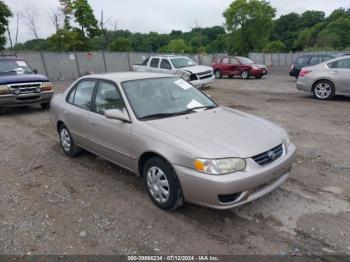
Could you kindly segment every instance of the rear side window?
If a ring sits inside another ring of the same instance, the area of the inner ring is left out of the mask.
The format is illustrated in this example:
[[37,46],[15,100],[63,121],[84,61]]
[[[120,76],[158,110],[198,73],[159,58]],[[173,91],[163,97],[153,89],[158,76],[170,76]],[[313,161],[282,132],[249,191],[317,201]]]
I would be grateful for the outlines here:
[[91,110],[91,104],[92,96],[96,83],[96,81],[88,80],[83,81],[79,82],[72,92],[71,92],[67,101],[72,104],[87,110]]
[[237,65],[239,65],[240,64],[238,60],[235,58],[231,58],[230,60],[230,64]]
[[301,57],[297,59],[296,64],[299,65],[308,65],[310,60],[310,57]]
[[309,64],[312,65],[316,65],[321,63],[322,61],[322,57],[312,57]]
[[325,62],[323,61],[327,61],[334,58],[335,57],[327,56],[326,57],[322,57],[322,61]]
[[158,68],[159,63],[160,59],[158,58],[154,58],[151,60],[150,67],[154,68]]
[[225,64],[229,64],[229,59],[230,58],[226,57],[222,59],[222,63]]

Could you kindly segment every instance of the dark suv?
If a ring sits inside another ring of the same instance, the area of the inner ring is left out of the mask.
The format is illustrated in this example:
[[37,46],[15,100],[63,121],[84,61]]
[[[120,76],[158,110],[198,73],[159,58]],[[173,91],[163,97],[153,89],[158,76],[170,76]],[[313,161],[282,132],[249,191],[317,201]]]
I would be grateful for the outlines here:
[[51,82],[45,76],[37,74],[37,71],[32,69],[23,59],[12,56],[8,56],[0,55],[0,107],[5,107],[22,106],[34,104],[40,104],[43,108],[47,108],[50,106],[50,102],[53,95],[53,87]]
[[327,54],[321,54],[319,55],[306,55],[298,57],[290,67],[289,70],[289,75],[294,77],[297,78],[299,77],[299,74],[302,68],[304,67],[316,65],[331,59],[335,58],[334,56]]

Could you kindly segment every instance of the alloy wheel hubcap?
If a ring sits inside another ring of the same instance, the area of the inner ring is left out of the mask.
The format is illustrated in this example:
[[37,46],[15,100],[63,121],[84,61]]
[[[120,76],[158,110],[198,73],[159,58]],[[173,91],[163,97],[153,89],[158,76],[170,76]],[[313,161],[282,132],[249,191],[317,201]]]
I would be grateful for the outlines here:
[[168,201],[169,197],[169,184],[167,179],[164,173],[160,168],[156,167],[150,167],[147,173],[147,183],[148,189],[152,196],[154,200],[155,200],[160,203],[164,203]]
[[248,73],[247,72],[243,72],[242,74],[242,78],[244,78],[244,79],[248,77]]
[[216,78],[220,78],[221,74],[220,71],[216,71],[215,74]]
[[329,84],[325,83],[319,83],[315,88],[315,93],[317,97],[323,99],[329,97],[331,93],[331,86]]
[[63,149],[67,152],[69,152],[70,151],[71,143],[69,134],[67,130],[63,128],[61,131],[60,137],[61,139],[61,143],[63,147]]

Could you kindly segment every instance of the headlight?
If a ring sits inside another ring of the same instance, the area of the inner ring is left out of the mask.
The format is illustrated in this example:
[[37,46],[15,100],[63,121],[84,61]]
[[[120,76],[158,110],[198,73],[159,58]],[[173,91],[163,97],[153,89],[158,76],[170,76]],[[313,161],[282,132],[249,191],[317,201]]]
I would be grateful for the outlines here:
[[286,136],[282,139],[284,147],[286,148],[284,149],[287,149],[290,143],[290,140],[288,135],[284,135]]
[[50,82],[43,82],[41,86],[41,90],[44,91],[52,91],[53,89],[53,84]]
[[258,70],[259,68],[260,67],[254,66],[252,66],[252,69]]
[[11,91],[8,86],[4,85],[0,85],[0,95],[11,94]]
[[184,71],[178,71],[177,75],[184,79],[184,80],[189,81],[190,81],[190,73],[188,73]]
[[225,159],[196,159],[194,162],[194,166],[197,171],[203,173],[213,175],[221,175],[235,172],[244,170],[246,166],[246,163],[244,159],[236,158],[229,158]]

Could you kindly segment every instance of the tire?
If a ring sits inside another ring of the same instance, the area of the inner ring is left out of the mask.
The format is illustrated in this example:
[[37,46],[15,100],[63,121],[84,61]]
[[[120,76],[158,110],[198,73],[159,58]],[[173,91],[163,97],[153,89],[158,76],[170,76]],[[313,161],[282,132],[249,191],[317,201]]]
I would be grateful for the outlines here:
[[181,206],[184,203],[181,187],[178,179],[173,169],[169,163],[158,157],[153,157],[146,161],[143,170],[143,177],[145,186],[148,193],[151,199],[155,205],[164,210],[173,210]]
[[261,79],[262,77],[262,75],[258,75],[254,77],[257,79]]
[[42,103],[39,105],[43,108],[41,109],[49,109],[50,107],[50,102],[46,102],[48,103]]
[[59,128],[59,132],[60,144],[65,154],[71,157],[75,157],[81,153],[82,151],[82,149],[80,147],[76,146],[72,137],[71,134],[66,126],[62,124]]
[[220,70],[216,69],[214,72],[215,78],[218,79],[222,78],[222,75]]
[[249,79],[250,75],[249,71],[246,70],[241,73],[241,78],[245,80],[248,79]]
[[333,83],[327,80],[323,80],[316,82],[313,87],[312,91],[315,98],[321,100],[329,100],[333,98],[335,94],[335,88]]

